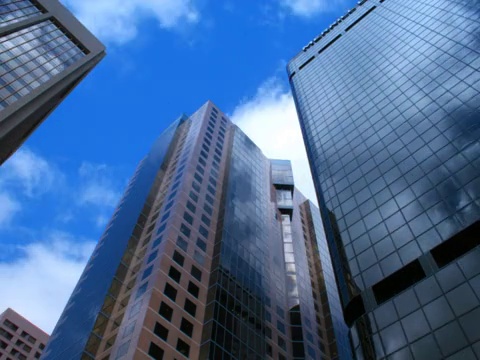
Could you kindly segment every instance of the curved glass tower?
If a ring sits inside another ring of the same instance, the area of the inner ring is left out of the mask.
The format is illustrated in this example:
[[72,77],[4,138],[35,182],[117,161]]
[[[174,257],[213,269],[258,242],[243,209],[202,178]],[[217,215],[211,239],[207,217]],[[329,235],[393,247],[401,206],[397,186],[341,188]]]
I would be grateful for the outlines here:
[[480,359],[480,318],[480,222],[480,13],[478,1],[458,0],[363,0],[308,44],[289,63],[288,72],[305,141],[343,304],[345,319],[350,327],[357,359]]

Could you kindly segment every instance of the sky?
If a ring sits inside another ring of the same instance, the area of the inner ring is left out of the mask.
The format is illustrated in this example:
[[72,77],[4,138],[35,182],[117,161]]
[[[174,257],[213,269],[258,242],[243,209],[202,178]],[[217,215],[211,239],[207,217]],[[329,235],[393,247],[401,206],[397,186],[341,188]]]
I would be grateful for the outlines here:
[[0,169],[0,312],[10,306],[47,332],[52,331],[90,255],[137,164],[147,152],[157,136],[182,113],[191,114],[209,99],[231,118],[262,150],[267,157],[292,160],[296,185],[312,201],[315,196],[297,117],[286,74],[286,63],[304,46],[356,3],[350,0],[61,0],[107,47],[107,56]]

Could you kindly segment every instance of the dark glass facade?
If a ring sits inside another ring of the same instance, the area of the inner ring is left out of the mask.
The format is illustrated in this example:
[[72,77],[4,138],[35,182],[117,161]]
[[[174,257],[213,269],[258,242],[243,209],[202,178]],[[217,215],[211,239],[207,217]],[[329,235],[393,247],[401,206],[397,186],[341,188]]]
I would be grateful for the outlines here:
[[22,21],[33,16],[41,14],[42,12],[39,7],[35,5],[32,1],[28,0],[22,0],[10,1],[4,0],[0,5],[0,27],[17,22]]
[[[314,264],[312,274],[313,272],[312,281],[316,282],[322,299],[322,306],[328,306],[329,310],[323,314],[325,318],[323,327],[328,330],[325,338],[332,354],[331,358],[343,360],[353,359],[351,344],[349,340],[348,332],[348,328],[344,320],[341,304],[328,244],[325,234],[319,209],[308,200],[300,206],[305,208],[306,215],[306,222],[308,222],[311,229],[312,246],[311,250]],[[335,351],[337,355],[334,357]]]
[[288,161],[268,160],[250,139],[209,101],[190,117],[183,116],[162,134],[148,155],[140,164],[84,271],[54,331],[44,354],[44,359],[161,359],[165,358],[218,359],[351,359],[346,328],[339,312],[340,306],[317,209],[294,188],[291,166]]
[[41,359],[90,359],[89,354],[96,354],[102,338],[104,327],[97,324],[99,319],[106,324],[113,311],[112,305],[118,298],[134,253],[134,248],[139,241],[140,224],[145,223],[145,218],[151,210],[152,202],[151,189],[156,186],[155,179],[162,170],[162,166],[177,129],[185,118],[180,118],[169,127],[158,139],[150,152],[140,163],[103,235],[99,241],[52,334]]
[[67,94],[104,56],[104,48],[58,1],[32,0],[5,0],[0,2],[0,163],[4,161],[26,138]]
[[312,41],[288,65],[289,76],[305,141],[344,308],[345,319],[350,326],[357,359],[480,359],[480,334],[471,324],[480,322],[478,229],[480,217],[480,51],[478,40],[480,33],[480,14],[478,1],[430,0],[364,0]]

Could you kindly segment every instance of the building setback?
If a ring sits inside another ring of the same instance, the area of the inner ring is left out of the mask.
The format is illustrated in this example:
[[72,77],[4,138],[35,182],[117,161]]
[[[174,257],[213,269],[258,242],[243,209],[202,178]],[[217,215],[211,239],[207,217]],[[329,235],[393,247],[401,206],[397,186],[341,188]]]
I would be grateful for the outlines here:
[[211,103],[207,103],[191,116],[182,116],[163,132],[139,166],[84,271],[48,343],[43,359],[236,359],[336,359],[341,354],[349,354],[348,330],[343,321],[338,295],[317,208],[295,189],[290,162],[267,159],[250,139]]
[[98,63],[105,56],[105,48],[73,15],[56,0],[1,0],[0,5],[0,165],[10,156],[73,89]]
[[30,360],[39,359],[42,352],[48,340],[49,336],[43,331],[10,308],[9,308],[0,315],[0,359],[5,360],[11,359]]
[[295,100],[338,282],[346,321],[350,328],[357,359],[480,359],[480,235],[480,44],[480,13],[476,1],[418,0],[363,0],[306,46],[288,65],[288,73]]

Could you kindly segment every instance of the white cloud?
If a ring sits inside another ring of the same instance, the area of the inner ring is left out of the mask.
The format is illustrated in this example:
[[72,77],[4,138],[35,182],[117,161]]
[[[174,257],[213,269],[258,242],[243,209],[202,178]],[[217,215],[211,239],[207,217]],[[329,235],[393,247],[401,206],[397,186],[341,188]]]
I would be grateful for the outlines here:
[[277,78],[271,78],[259,87],[255,96],[239,104],[234,110],[231,118],[257,145],[267,157],[274,159],[283,159],[292,161],[295,183],[296,187],[309,199],[316,203],[316,197],[304,144],[292,95]]
[[0,263],[0,282],[2,289],[2,294],[0,298],[0,309],[12,308],[48,333],[52,331],[72,292],[90,255],[94,249],[95,243],[84,239],[75,239],[70,235],[60,232],[52,232],[45,241],[31,244],[21,248],[22,256],[12,262]]
[[[64,171],[53,162],[49,161],[38,154],[27,148],[23,147],[12,156],[0,169],[0,228],[11,224],[15,226],[14,217],[21,210],[27,210],[30,204],[34,205],[41,201],[52,199],[61,209],[61,213],[52,216],[59,222],[67,223],[76,218],[88,206],[88,213],[97,227],[103,226],[108,218],[108,213],[117,203],[121,195],[121,188],[124,184],[123,181],[117,181],[118,175],[115,169],[104,164],[98,164],[83,162],[78,169],[78,172]],[[54,210],[50,207],[47,211]]]
[[13,217],[21,210],[21,206],[19,202],[10,195],[6,193],[0,193],[0,228],[4,226],[9,224]]
[[52,165],[43,158],[27,148],[23,147],[15,153],[1,169],[0,176],[0,186],[4,187],[7,186],[20,189],[23,193],[29,197],[34,197],[50,191],[64,176]]
[[295,15],[308,18],[319,14],[320,13],[331,11],[331,10],[336,8],[339,4],[343,2],[342,0],[280,0],[280,5],[292,12]]
[[106,216],[104,215],[100,215],[96,217],[95,223],[98,228],[104,228],[108,222],[109,220],[110,219]]
[[117,190],[113,180],[114,178],[111,170],[106,164],[94,164],[87,162],[83,162],[79,169],[79,174],[81,183],[78,195],[78,200],[81,205],[91,205],[102,208],[114,207],[118,201],[121,194]]
[[62,0],[80,20],[83,24],[104,41],[118,44],[122,44],[131,40],[137,36],[138,28],[139,24],[146,19],[151,18],[155,19],[161,28],[170,29],[177,27],[183,27],[187,24],[192,24],[197,22],[199,18],[199,13],[195,6],[193,0]]

